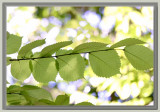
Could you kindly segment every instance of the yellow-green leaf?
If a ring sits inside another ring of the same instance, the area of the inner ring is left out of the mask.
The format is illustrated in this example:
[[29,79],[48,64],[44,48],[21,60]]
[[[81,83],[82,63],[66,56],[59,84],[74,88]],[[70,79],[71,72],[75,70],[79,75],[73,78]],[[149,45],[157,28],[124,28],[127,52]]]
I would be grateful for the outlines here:
[[87,42],[89,43],[85,43],[81,44],[78,46],[74,48],[73,52],[76,53],[89,52],[94,51],[107,49],[107,46],[106,48],[107,44],[98,42]]
[[[38,47],[39,46],[43,45],[45,43],[45,39],[42,40],[36,40],[37,41],[32,42],[24,46],[20,49],[20,51],[18,52],[18,58],[23,58],[27,56],[32,53],[29,53],[34,48]],[[29,54],[28,54],[29,53]]]
[[77,54],[75,55],[69,55],[63,56],[59,56],[57,59],[59,66],[59,72],[61,77],[65,80],[69,81],[73,81],[77,80],[84,77],[83,76],[83,75],[85,67],[84,59],[79,55],[81,54]]
[[138,44],[142,44],[146,43],[138,39],[134,38],[128,38],[123,40],[122,40],[112,45],[111,48],[115,48],[124,46],[128,46]]
[[22,37],[21,37],[11,34],[10,35],[7,31],[7,54],[12,54],[18,52],[19,49],[21,45]]
[[139,45],[135,45],[131,46],[125,47],[125,55],[132,65],[133,67],[139,70],[144,70],[148,69],[153,68],[153,51],[146,47]]
[[36,81],[44,83],[48,83],[50,81],[54,81],[56,77],[57,73],[56,64],[56,62],[54,58],[45,58],[43,59],[36,59],[32,61],[33,67],[33,75]]
[[116,51],[114,50],[110,50],[108,51],[104,51],[94,52],[89,54],[89,58],[90,64],[92,68],[94,73],[99,76],[102,77],[107,77],[107,78],[117,74],[121,72],[119,71],[120,67],[120,60],[118,55]]
[[13,77],[19,80],[23,81],[31,75],[31,71],[29,67],[29,60],[22,60],[20,61],[13,61],[11,64],[11,72]]

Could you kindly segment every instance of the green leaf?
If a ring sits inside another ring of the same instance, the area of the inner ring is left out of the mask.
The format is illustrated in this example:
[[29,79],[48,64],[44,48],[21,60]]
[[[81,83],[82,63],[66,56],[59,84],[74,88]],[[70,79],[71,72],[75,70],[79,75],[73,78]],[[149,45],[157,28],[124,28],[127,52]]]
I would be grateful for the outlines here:
[[77,55],[73,55],[59,56],[57,59],[57,60],[59,64],[59,71],[60,75],[64,80],[69,81],[73,81],[77,80],[84,77],[83,76],[83,75],[85,67],[84,59],[79,55],[81,54],[75,54]]
[[72,44],[72,41],[63,41],[65,42],[61,42],[51,45],[48,46],[43,49],[42,49],[41,53],[41,57],[45,57],[50,56],[54,53],[61,48],[66,46]]
[[32,49],[42,45],[45,43],[45,39],[41,40],[37,40],[26,45],[21,48],[18,54],[18,58],[23,58],[27,56],[29,54],[26,54],[32,50]]
[[89,52],[94,51],[100,50],[104,50],[108,48],[107,47],[106,48],[107,44],[98,42],[87,42],[89,43],[85,43],[78,45],[80,46],[74,47],[76,48],[72,51],[75,53]]
[[25,58],[31,58],[33,55],[32,51],[29,51],[25,56]]
[[57,97],[55,101],[55,105],[69,105],[69,96],[67,95],[61,95],[57,96]]
[[40,89],[38,86],[28,85],[24,85],[22,88],[22,90],[29,90]]
[[11,34],[10,35],[7,31],[7,54],[12,54],[18,52],[19,49],[21,45],[22,37],[21,37]]
[[25,105],[27,102],[24,96],[17,94],[7,94],[7,101],[8,105]]
[[37,89],[33,89],[21,91],[21,94],[25,96],[25,98],[33,103],[34,102],[38,100],[43,99],[51,100],[52,101],[53,100],[51,95],[47,90],[40,88],[35,88]]
[[123,40],[122,40],[112,45],[111,48],[115,48],[125,46],[129,46],[137,44],[142,44],[146,43],[138,39],[134,38],[128,38]]
[[40,57],[40,53],[42,52],[36,52],[33,54],[33,58],[37,58]]
[[33,67],[32,62],[33,61],[29,60],[29,67],[31,71],[32,73],[33,71]]
[[[55,105],[55,103],[54,102],[46,99],[40,99],[40,100],[38,100],[39,103],[42,103],[37,105]],[[37,103],[36,104],[37,104]]]
[[11,57],[7,57],[6,65],[7,65],[11,64],[11,60],[10,62]]
[[44,59],[36,59],[32,61],[33,67],[33,75],[36,81],[44,83],[48,83],[50,81],[54,81],[56,77],[57,73],[56,64],[56,62],[54,58],[46,58]]
[[148,69],[153,68],[153,51],[146,47],[139,45],[135,45],[131,46],[125,47],[125,52],[124,50],[125,55],[132,65],[133,67],[139,70],[144,70]]
[[82,102],[75,105],[76,106],[94,106],[92,103],[88,102]]
[[60,50],[62,49],[58,50],[56,53],[56,56],[61,55],[70,54],[74,51],[72,50]]
[[118,73],[120,73],[119,68],[120,70],[120,60],[118,55],[116,51],[114,50],[108,50],[110,51],[106,51],[94,52],[89,54],[89,58],[90,64],[93,70],[93,72],[99,76],[103,77],[107,77],[107,78],[117,74]]
[[20,93],[21,89],[21,87],[16,85],[12,85],[7,88],[7,93]]
[[13,61],[11,64],[11,72],[13,77],[21,81],[23,81],[31,75],[31,71],[29,67],[29,60],[22,60],[20,61]]

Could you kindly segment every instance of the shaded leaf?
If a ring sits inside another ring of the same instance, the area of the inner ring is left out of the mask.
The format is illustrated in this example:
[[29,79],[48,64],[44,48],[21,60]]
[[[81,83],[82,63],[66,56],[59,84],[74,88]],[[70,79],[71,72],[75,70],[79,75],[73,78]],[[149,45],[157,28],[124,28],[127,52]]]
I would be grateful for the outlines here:
[[128,46],[138,44],[142,44],[146,43],[138,39],[134,38],[128,38],[123,40],[122,40],[112,45],[111,48],[115,48],[124,46]]
[[153,68],[153,51],[146,47],[139,45],[135,45],[131,46],[125,47],[125,51],[124,52],[128,60],[129,60],[133,67],[139,70],[144,70],[148,69]]
[[50,81],[54,81],[56,77],[57,73],[56,64],[56,62],[54,58],[46,58],[44,59],[36,59],[32,61],[33,67],[33,75],[36,81],[44,83],[48,83]]
[[33,102],[38,100],[43,99],[51,100],[52,102],[52,97],[50,93],[46,90],[41,88],[35,88],[37,89],[33,89],[25,90],[21,91],[21,94],[25,96],[26,99]]
[[7,88],[7,93],[20,93],[21,89],[21,87],[16,85],[12,85]]
[[67,95],[61,95],[57,96],[57,97],[55,101],[55,105],[69,105],[69,96]]
[[103,50],[107,49],[106,45],[107,47],[107,44],[98,42],[87,42],[89,43],[85,43],[78,45],[80,46],[75,47],[73,51],[75,53],[89,52],[93,51],[102,50]]
[[121,72],[119,71],[120,67],[120,60],[118,55],[116,51],[114,50],[108,50],[110,51],[106,51],[94,52],[89,54],[89,60],[94,73],[98,75],[99,76],[103,77],[107,77],[107,78],[117,74]]
[[22,88],[21,86],[22,90],[29,90],[40,89],[38,86],[28,85],[24,85]]
[[32,73],[33,71],[33,67],[32,62],[33,61],[29,60],[29,67],[31,71]]
[[9,34],[7,31],[7,54],[12,54],[18,52],[19,49],[21,45],[22,39],[23,38],[12,34]]
[[84,77],[83,76],[83,75],[85,67],[84,59],[79,55],[81,54],[75,54],[77,55],[73,55],[59,56],[57,59],[57,60],[59,64],[59,71],[60,75],[64,80],[69,81],[73,81],[77,80]]
[[[56,104],[52,101],[45,99],[42,99],[38,100],[38,102],[42,103],[37,105],[54,105]],[[37,104],[37,103],[36,102],[36,104]]]
[[27,102],[24,96],[17,94],[7,94],[7,101],[8,105],[25,105]]
[[20,61],[13,61],[11,64],[11,73],[13,77],[19,80],[23,81],[31,75],[31,71],[29,67],[29,60],[22,60]]
[[37,40],[26,45],[22,47],[18,53],[18,58],[23,58],[27,56],[29,54],[26,54],[32,50],[32,49],[42,45],[45,44],[45,39],[41,40]]
[[63,41],[65,42],[61,42],[51,45],[48,46],[43,49],[42,49],[41,53],[41,57],[45,57],[50,56],[54,53],[61,48],[69,45],[72,44],[72,41]]

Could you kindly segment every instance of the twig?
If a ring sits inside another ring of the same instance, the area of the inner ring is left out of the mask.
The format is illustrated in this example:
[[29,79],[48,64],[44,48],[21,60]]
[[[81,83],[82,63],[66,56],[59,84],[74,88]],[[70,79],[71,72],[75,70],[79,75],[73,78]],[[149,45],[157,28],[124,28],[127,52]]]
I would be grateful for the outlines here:
[[[11,59],[8,61],[14,61],[27,60],[33,60],[37,59],[50,58],[57,57],[55,58],[62,56],[71,55],[80,54],[82,53],[69,53],[71,54],[66,54],[54,56],[42,57],[33,58],[29,58],[15,59]],[[125,50],[123,49],[106,49],[104,50],[100,50],[87,52],[81,52],[84,53],[89,53],[103,51],[116,50]]]

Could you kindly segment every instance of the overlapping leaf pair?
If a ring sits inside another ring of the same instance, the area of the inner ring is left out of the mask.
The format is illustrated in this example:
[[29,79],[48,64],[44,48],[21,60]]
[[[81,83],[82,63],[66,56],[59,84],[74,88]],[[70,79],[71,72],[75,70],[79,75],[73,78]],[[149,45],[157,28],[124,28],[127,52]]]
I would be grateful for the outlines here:
[[[139,70],[144,70],[148,69],[153,68],[153,51],[148,48],[141,45],[136,45],[138,44],[142,44],[146,43],[142,41],[134,38],[128,38],[118,42],[114,44],[110,47],[106,47],[107,45],[108,44],[97,42],[90,42],[81,44],[73,49],[74,50],[62,50],[61,48],[66,46],[72,44],[72,41],[66,41],[47,46],[47,47],[43,48],[41,52],[38,52],[33,54],[32,51],[33,48],[43,45],[45,42],[45,40],[37,40],[24,46],[19,50],[19,48],[21,44],[21,38],[17,36],[8,33],[7,38],[7,54],[11,54],[14,53],[18,51],[18,59],[12,59],[9,57],[7,57],[7,64],[8,66],[11,62],[11,72],[13,76],[17,79],[22,81],[29,77],[32,73],[35,79],[39,82],[46,83],[50,81],[54,81],[58,72],[63,79],[69,81],[74,81],[84,77],[83,76],[85,68],[85,64],[84,59],[80,54],[81,53],[89,53],[89,61],[92,68],[94,72],[97,76],[104,77],[110,77],[116,74],[120,73],[120,65],[121,67],[119,55],[116,50],[116,48],[120,47],[124,47],[123,51],[124,51],[125,55],[132,65],[135,68]],[[17,50],[12,51],[11,47],[16,48],[15,49]],[[12,47],[8,44],[11,44],[11,40],[13,43]],[[15,46],[14,41],[17,41],[17,44]],[[55,57],[51,55],[56,54]],[[16,39],[11,39],[11,38],[15,38]]]

